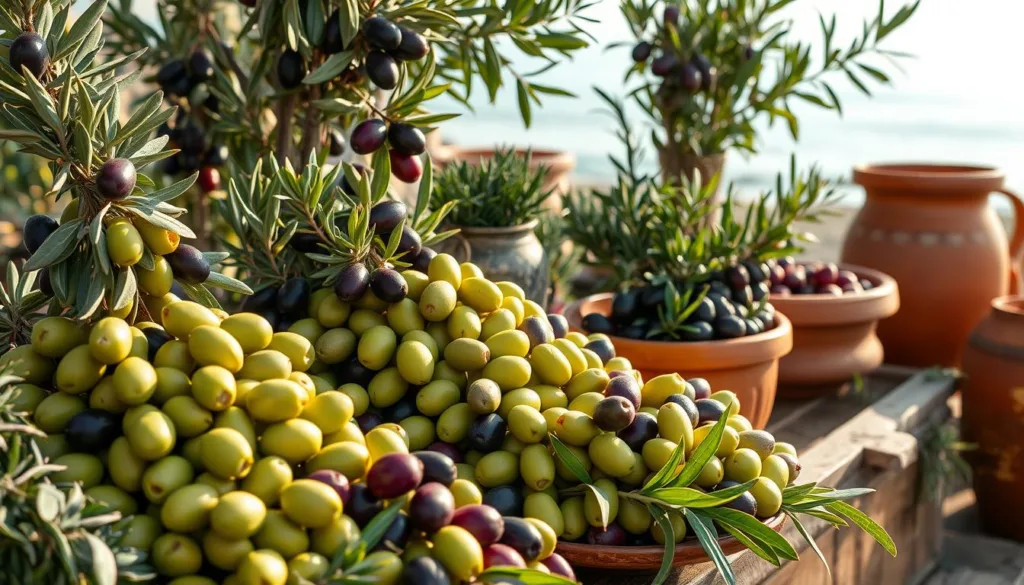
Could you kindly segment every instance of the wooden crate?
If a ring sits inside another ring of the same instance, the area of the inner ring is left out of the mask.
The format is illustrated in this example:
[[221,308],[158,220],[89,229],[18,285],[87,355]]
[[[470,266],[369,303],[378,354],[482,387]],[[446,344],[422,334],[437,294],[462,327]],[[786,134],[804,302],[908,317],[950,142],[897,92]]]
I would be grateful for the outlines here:
[[[804,522],[829,562],[834,585],[897,585],[916,582],[932,571],[941,545],[942,527],[941,502],[922,497],[918,454],[920,433],[949,417],[947,402],[955,391],[956,379],[939,373],[884,366],[864,379],[863,388],[832,397],[778,403],[768,428],[779,440],[793,443],[799,451],[802,470],[798,483],[814,482],[835,488],[870,487],[877,492],[851,502],[885,527],[896,543],[900,554],[893,559],[867,535],[852,527],[837,531],[824,522],[808,518]],[[730,556],[739,585],[824,585],[830,582],[825,568],[791,523],[782,532],[802,558],[776,568],[747,551]],[[712,565],[708,563],[673,570],[667,583],[682,585],[716,585],[724,582]],[[653,573],[597,573],[584,571],[577,574],[586,585],[637,585],[651,582]]]

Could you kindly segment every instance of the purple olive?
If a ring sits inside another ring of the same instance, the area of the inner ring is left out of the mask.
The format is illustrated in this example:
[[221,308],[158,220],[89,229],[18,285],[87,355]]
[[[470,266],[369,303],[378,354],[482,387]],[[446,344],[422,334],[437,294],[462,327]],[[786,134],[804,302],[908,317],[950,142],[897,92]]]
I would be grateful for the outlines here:
[[413,490],[422,482],[424,467],[422,462],[413,455],[406,453],[389,453],[378,459],[372,466],[367,474],[366,483],[374,496],[380,499],[392,499]]

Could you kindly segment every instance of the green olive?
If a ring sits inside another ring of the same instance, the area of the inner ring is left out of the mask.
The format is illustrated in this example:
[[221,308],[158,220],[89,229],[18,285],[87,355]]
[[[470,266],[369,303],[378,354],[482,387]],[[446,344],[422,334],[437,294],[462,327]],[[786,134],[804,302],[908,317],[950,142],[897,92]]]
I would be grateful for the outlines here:
[[497,357],[510,356],[524,358],[528,355],[530,348],[530,342],[529,338],[525,332],[514,329],[509,331],[501,331],[486,339],[486,344],[490,351],[492,357],[497,358]]
[[408,390],[409,384],[402,376],[397,367],[391,367],[380,370],[371,380],[367,389],[370,403],[377,408],[384,408],[393,405],[403,398]]
[[346,360],[352,355],[356,348],[357,342],[356,336],[351,330],[339,327],[327,331],[317,339],[314,345],[317,359],[327,364],[336,364]]
[[567,498],[561,502],[560,509],[563,519],[564,529],[561,535],[565,540],[573,541],[582,537],[587,531],[589,527],[586,516],[584,512],[584,498],[579,496],[575,496]]
[[192,395],[200,405],[209,410],[217,412],[225,410],[234,404],[236,397],[236,380],[229,370],[217,365],[210,365],[198,369],[192,376]]
[[596,392],[586,392],[579,395],[569,403],[568,408],[570,410],[582,412],[592,417],[597,406],[605,397],[603,394]]
[[[673,541],[678,544],[684,540],[687,534],[687,527],[680,513],[671,510],[668,514],[669,521],[672,527],[673,535]],[[664,544],[666,540],[664,532],[658,523],[653,523],[651,529],[651,534],[655,541],[660,544]]]
[[444,361],[454,369],[465,372],[480,370],[486,366],[491,358],[489,348],[481,341],[469,338],[456,338],[444,348]]
[[88,489],[100,484],[104,476],[104,468],[102,462],[98,456],[81,453],[69,453],[56,458],[51,463],[55,465],[64,466],[64,470],[56,471],[49,475],[50,479],[57,483],[65,483],[80,482],[83,489]]
[[[22,383],[13,385],[13,391],[7,403],[12,412],[18,412],[32,414],[43,400],[47,397],[47,391],[33,384]],[[93,397],[96,393],[95,389],[90,395],[90,407],[95,408],[99,408],[113,412],[117,412],[117,410],[106,408],[106,404],[98,405],[93,406]]]
[[[526,496],[524,504],[524,516],[527,520],[536,519],[544,523],[556,538],[565,531],[565,524],[562,513],[555,498],[545,492],[536,492]],[[541,558],[546,556],[542,553]],[[551,543],[552,548],[555,543]]]
[[[753,430],[753,426],[747,418],[738,414],[736,414],[728,417],[727,424],[739,433]],[[773,443],[774,445],[774,438]]]
[[570,445],[582,447],[589,445],[592,440],[599,435],[600,431],[590,416],[578,411],[567,411],[557,418],[557,422],[552,430],[556,436],[564,442]]
[[370,400],[367,391],[356,383],[348,383],[339,387],[338,391],[346,395],[352,400],[353,406],[353,416],[358,416],[364,414],[369,407]]
[[476,484],[471,481],[459,478],[455,480],[449,487],[455,501],[455,507],[460,508],[468,505],[481,504],[483,500],[483,496]]
[[426,324],[417,304],[413,299],[407,297],[400,301],[389,306],[386,315],[388,324],[397,335],[401,336],[411,331],[424,329]]
[[442,413],[438,419],[436,428],[438,436],[442,441],[453,444],[459,443],[467,437],[471,425],[475,417],[475,415],[469,405],[465,403],[458,403],[451,406]]
[[762,463],[761,477],[767,478],[773,481],[780,490],[784,489],[789,483],[789,467],[785,460],[777,455],[769,455]]
[[536,392],[529,388],[518,388],[508,392],[503,397],[497,413],[504,419],[509,420],[511,411],[517,406],[524,405],[539,411],[541,404],[540,397]]
[[524,447],[520,456],[520,465],[519,472],[527,486],[535,490],[543,490],[554,483],[556,471],[556,465],[554,457],[550,454],[545,446],[538,444],[532,444]]
[[236,572],[238,585],[286,585],[288,578],[288,566],[282,556],[277,551],[260,549],[247,554],[240,564]]
[[365,332],[358,342],[357,352],[359,363],[372,370],[381,370],[390,362],[397,348],[397,338],[395,332],[389,327],[383,325],[376,326]]
[[[716,456],[721,457],[726,457],[734,452],[738,446],[739,440],[738,434],[733,428],[726,426],[722,438],[719,448],[716,452]],[[694,438],[693,449],[700,445],[710,432],[713,427],[711,424],[706,424],[694,429]]]
[[525,387],[530,380],[532,373],[531,363],[524,358],[512,356],[503,356],[492,359],[483,369],[483,377],[493,380],[504,391]]
[[498,333],[515,330],[517,325],[516,317],[514,313],[507,309],[501,308],[487,315],[482,322],[480,339],[486,341]]
[[309,396],[306,390],[292,380],[273,379],[262,382],[250,391],[246,397],[246,407],[250,415],[254,420],[262,422],[276,422],[298,417],[309,401]]
[[309,537],[304,529],[290,520],[281,510],[268,510],[265,520],[254,538],[256,546],[276,551],[286,558],[291,558],[309,549],[310,545]]
[[251,471],[244,479],[241,486],[244,491],[255,495],[262,500],[267,507],[276,505],[279,501],[281,492],[286,485],[290,484],[293,478],[292,468],[285,460],[279,457],[264,457],[253,465]]
[[127,519],[127,525],[124,530],[120,545],[133,548],[149,552],[154,542],[159,536],[162,530],[157,519],[147,515],[136,515]]
[[254,463],[254,458],[251,446],[244,436],[234,429],[224,427],[212,429],[201,437],[201,459],[205,469],[216,476],[226,479],[237,479],[246,477],[250,472]]
[[[586,449],[567,444],[566,446],[577,460],[588,473],[592,471],[593,465]],[[555,457],[555,467],[558,477],[573,484],[579,483],[579,480],[573,472],[568,469],[562,461],[561,457]]]
[[[110,477],[113,483],[125,491],[131,493],[139,491],[142,487],[144,472],[147,471],[146,461],[136,455],[132,450],[126,437],[118,437],[111,445],[107,457]],[[183,482],[187,483],[190,479]]]
[[165,306],[161,313],[162,323],[167,333],[180,340],[187,340],[192,331],[197,327],[204,325],[219,327],[221,321],[211,310],[197,303],[190,301],[176,301]]
[[170,368],[174,368],[187,374],[192,372],[195,368],[195,362],[190,352],[186,342],[178,340],[170,340],[160,347],[155,356],[152,365],[157,368],[165,367]]
[[225,494],[236,490],[238,484],[233,480],[219,478],[207,472],[204,472],[195,478],[195,483],[207,485],[215,489],[219,496],[223,496]]
[[458,581],[470,581],[484,570],[483,552],[479,543],[473,535],[464,528],[457,526],[445,526],[436,532],[432,538],[433,543],[432,556],[441,562],[450,574]]
[[468,377],[465,372],[457,370],[449,365],[446,361],[442,360],[435,365],[434,374],[432,381],[441,380],[447,380],[457,385],[460,390],[465,389],[468,383]]
[[516,438],[524,443],[538,443],[547,437],[547,423],[543,415],[534,407],[525,404],[521,404],[510,409],[508,417],[508,428]]
[[351,315],[352,311],[349,304],[339,299],[336,294],[332,293],[325,296],[320,303],[315,314],[316,319],[324,328],[335,328],[344,325]]
[[424,331],[433,339],[440,350],[447,346],[452,340],[452,336],[448,333],[447,322],[439,322],[435,323],[429,323]]
[[[371,430],[365,435],[366,443],[366,447],[369,453],[371,464],[384,455],[391,453],[409,453],[407,440],[395,430],[393,430],[382,425]],[[404,432],[399,426],[399,431]]]
[[428,265],[427,275],[432,283],[436,281],[446,281],[457,291],[462,283],[461,269],[457,260],[449,254],[441,253],[434,257]]
[[594,392],[601,393],[607,385],[610,379],[608,375],[603,369],[596,367],[590,367],[575,375],[571,379],[564,389],[565,393],[570,401],[582,394],[588,392]]
[[662,438],[656,438],[648,441],[642,446],[642,456],[645,464],[648,469],[655,471],[661,470],[669,461],[678,445],[670,440]]
[[446,330],[451,339],[469,338],[478,340],[482,331],[482,324],[479,315],[473,308],[463,305],[459,305],[453,310],[446,323]]
[[194,399],[188,396],[178,396],[171,399],[164,404],[162,410],[170,419],[179,435],[186,438],[198,436],[210,428],[213,424],[213,414],[208,410],[204,408]]
[[379,313],[367,310],[356,310],[350,315],[347,326],[357,337],[361,337],[369,330],[374,327],[387,325],[387,321],[385,317]]
[[323,435],[319,428],[312,422],[302,419],[292,419],[272,424],[266,428],[259,440],[259,450],[265,455],[279,456],[294,465],[302,463],[314,456],[320,451],[323,441]]
[[157,378],[157,384],[153,393],[150,397],[150,402],[158,405],[162,405],[175,396],[191,396],[191,381],[188,375],[184,371],[171,367],[157,367],[155,370]]
[[488,488],[511,484],[519,477],[519,459],[513,454],[502,450],[486,454],[476,465],[475,473],[478,483],[482,486]]
[[[416,402],[417,410],[424,415],[433,417],[440,416],[446,409],[459,402],[460,396],[459,388],[454,383],[444,380],[436,380],[425,385],[416,395]],[[469,405],[473,406],[471,389]]]
[[778,513],[781,507],[783,500],[782,491],[774,481],[768,478],[763,477],[759,477],[749,491],[750,495],[756,500],[757,516],[761,518],[768,518]]
[[218,502],[218,494],[213,487],[202,484],[190,484],[176,490],[168,496],[161,509],[161,521],[165,528],[174,532],[185,533],[194,532],[205,528],[209,521],[210,515]]
[[425,273],[410,269],[405,269],[400,274],[406,282],[407,288],[407,298],[416,301],[420,300],[424,291],[430,283],[429,277]]
[[40,356],[51,358],[61,358],[75,347],[88,343],[88,335],[80,323],[68,318],[67,317],[46,317],[36,322],[32,329],[31,340],[32,350]]
[[760,477],[762,470],[762,464],[761,459],[757,452],[748,448],[739,448],[727,457],[724,462],[725,476],[728,479],[740,483],[744,483],[754,479]]
[[610,433],[602,433],[594,438],[591,442],[588,450],[591,460],[598,469],[612,477],[619,478],[627,476],[634,472],[636,465],[636,460],[628,444],[614,434]]
[[313,530],[311,534],[312,550],[318,554],[332,557],[338,550],[345,550],[349,544],[358,541],[360,535],[358,525],[348,516],[342,515],[332,520],[329,525]]
[[416,451],[426,449],[429,445],[433,443],[436,437],[436,429],[433,421],[428,417],[415,415],[403,419],[399,424],[406,432],[408,439],[408,444],[411,451]]
[[318,426],[324,435],[336,432],[352,419],[354,407],[351,399],[343,393],[331,390],[315,396],[306,406],[301,413],[301,417],[312,422]]
[[62,393],[54,393],[43,399],[36,408],[33,421],[38,428],[46,433],[62,433],[72,417],[86,409],[86,404],[80,397]]
[[152,543],[150,559],[157,571],[164,576],[173,577],[196,574],[202,566],[203,559],[201,550],[198,544],[187,536],[181,534],[167,533],[156,538]]
[[234,430],[242,435],[255,451],[256,445],[256,430],[254,424],[245,410],[237,406],[233,406],[225,410],[215,414],[214,421],[214,427],[219,428],[229,428]]
[[685,379],[677,373],[671,373],[658,376],[650,379],[643,386],[641,392],[641,405],[657,408],[664,404],[669,396],[677,394],[682,394],[687,386]]
[[273,335],[273,329],[269,322],[261,316],[253,313],[239,313],[230,316],[222,321],[219,326],[231,335],[240,345],[245,354],[250,354],[266,348],[271,342]]
[[299,479],[286,486],[281,494],[281,508],[289,519],[301,526],[309,528],[321,528],[329,525],[342,513],[342,502],[340,497],[334,489],[326,484],[315,480],[305,479]]
[[325,446],[305,464],[306,471],[310,473],[321,470],[331,470],[340,472],[353,482],[364,478],[369,468],[370,456],[366,446],[351,442],[340,442]]
[[645,504],[630,498],[620,498],[617,519],[618,524],[625,530],[631,534],[640,535],[647,533],[651,526],[652,522],[652,518],[650,513]]
[[92,354],[89,345],[80,345],[68,352],[60,361],[57,367],[54,381],[58,389],[69,394],[80,394],[94,387],[106,372],[107,365],[95,359]]
[[129,220],[125,218],[118,218],[110,223],[105,230],[105,241],[108,254],[112,263],[119,267],[130,267],[139,262],[143,256],[145,247],[142,237]]
[[715,456],[707,462],[694,482],[699,487],[706,489],[711,489],[724,479],[724,467],[722,461]]
[[315,352],[312,343],[307,339],[295,333],[289,332],[278,332],[273,335],[271,342],[268,346],[268,349],[279,351],[288,357],[292,364],[292,371],[304,372],[309,369],[315,359]]
[[677,403],[666,403],[659,408],[657,416],[658,427],[660,436],[678,444],[683,443],[687,452],[691,451],[694,445],[694,431],[689,414]]
[[136,418],[132,424],[127,424],[128,417],[125,418],[125,427],[124,431],[134,453],[144,460],[151,461],[157,460],[167,456],[174,448],[176,441],[176,430],[170,418],[162,412],[156,410],[143,413]]
[[458,300],[465,305],[470,307],[479,313],[489,313],[499,310],[504,295],[501,291],[493,282],[481,277],[471,277],[463,280],[458,288]]
[[22,345],[12,349],[0,357],[0,369],[8,374],[21,378],[24,382],[39,385],[49,385],[57,365],[51,360],[35,352],[32,345]]
[[254,551],[254,547],[249,539],[228,540],[214,532],[208,532],[203,536],[202,545],[205,561],[218,569],[230,571],[238,568],[247,556]]
[[560,387],[568,383],[573,375],[572,366],[564,354],[552,344],[543,343],[534,347],[529,359],[532,369],[542,383]]
[[189,350],[198,365],[204,366],[217,365],[233,373],[239,371],[243,364],[244,355],[241,345],[231,334],[217,326],[201,325],[192,330],[188,340]]
[[396,364],[403,379],[414,385],[426,385],[432,378],[435,365],[434,357],[427,346],[417,341],[407,341],[399,345],[396,356]]

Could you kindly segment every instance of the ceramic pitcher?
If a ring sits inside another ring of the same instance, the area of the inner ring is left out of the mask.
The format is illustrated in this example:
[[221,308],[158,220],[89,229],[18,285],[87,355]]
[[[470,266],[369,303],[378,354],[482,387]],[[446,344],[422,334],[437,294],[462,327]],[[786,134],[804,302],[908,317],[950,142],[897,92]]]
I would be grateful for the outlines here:
[[[901,307],[896,315],[880,323],[878,333],[884,345],[886,358],[889,363],[926,367],[935,365],[958,366],[970,331],[988,313],[991,299],[1020,290],[1019,260],[1024,237],[1024,204],[1019,197],[1004,188],[1004,174],[997,169],[984,167],[923,165],[870,165],[855,168],[853,181],[865,188],[867,196],[846,237],[841,261],[877,269],[894,277],[900,289]],[[1015,212],[1015,229],[1009,240],[996,213],[987,203],[990,193],[1006,194]]]

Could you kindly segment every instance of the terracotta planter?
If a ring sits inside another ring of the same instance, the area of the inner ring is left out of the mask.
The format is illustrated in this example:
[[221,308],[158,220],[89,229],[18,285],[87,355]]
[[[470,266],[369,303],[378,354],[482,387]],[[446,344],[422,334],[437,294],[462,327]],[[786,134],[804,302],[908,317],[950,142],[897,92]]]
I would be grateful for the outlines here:
[[[555,210],[561,210],[561,196],[569,191],[570,183],[570,175],[576,164],[576,159],[574,155],[565,151],[538,149],[517,148],[516,152],[524,157],[529,150],[531,157],[530,168],[535,169],[546,167],[547,171],[542,190],[554,190],[545,203],[546,207]],[[493,158],[495,148],[465,148],[453,145],[442,145],[432,151],[433,161],[438,165],[442,167],[453,162],[464,162],[472,164],[479,164],[483,160]]]
[[978,445],[977,449],[967,453],[974,470],[974,484],[983,525],[987,532],[1024,542],[1024,507],[1020,506],[1020,495],[1024,490],[1024,409],[1024,296],[1010,296],[996,299],[991,303],[991,311],[972,332],[963,359],[963,368],[966,378],[963,394],[962,428],[965,441]]
[[883,346],[876,334],[878,322],[896,313],[900,305],[899,293],[895,280],[884,273],[853,265],[842,265],[840,269],[853,271],[858,277],[871,281],[876,287],[864,292],[839,296],[813,294],[771,298],[771,303],[790,320],[793,330],[793,351],[780,360],[779,387],[779,398],[805,398],[835,391],[838,386],[850,381],[854,375],[868,372],[883,363]]
[[[611,338],[617,354],[628,358],[634,367],[641,372],[645,380],[664,374],[676,372],[686,378],[700,377],[708,380],[714,390],[731,390],[739,396],[742,414],[757,428],[765,428],[773,407],[778,379],[779,359],[790,352],[793,346],[793,333],[789,320],[777,311],[776,327],[764,333],[738,339],[703,342],[667,342],[645,341],[616,337]],[[572,330],[581,331],[582,316],[594,312],[609,314],[613,293],[605,293],[585,298],[568,305],[565,314]]]
[[534,232],[538,222],[534,220],[521,226],[498,228],[459,227],[460,233],[436,246],[437,251],[449,253],[461,262],[472,261],[493,281],[511,281],[520,285],[529,299],[546,306],[550,283],[550,268],[547,254]]
[[[970,331],[988,311],[991,299],[1019,290],[1020,271],[1017,264],[1024,241],[1024,202],[1003,188],[1004,174],[996,169],[983,167],[912,165],[874,165],[855,168],[853,181],[865,188],[867,199],[848,232],[841,261],[877,269],[897,279],[902,299],[900,312],[878,326],[888,362],[921,367],[958,365]],[[1017,216],[1016,229],[1009,245],[998,216],[987,204],[988,194],[996,192],[1008,195]]]

